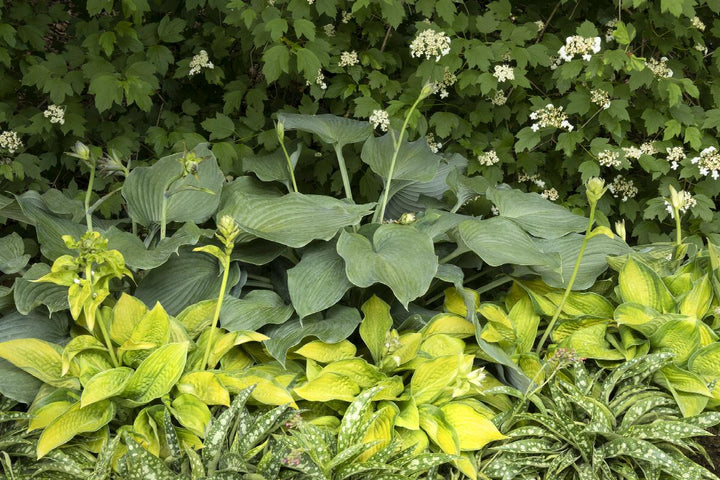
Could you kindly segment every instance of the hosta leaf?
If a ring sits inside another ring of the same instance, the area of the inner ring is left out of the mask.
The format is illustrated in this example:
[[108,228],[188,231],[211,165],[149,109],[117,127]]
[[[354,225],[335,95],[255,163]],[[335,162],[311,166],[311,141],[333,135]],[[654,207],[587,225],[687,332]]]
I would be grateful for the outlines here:
[[268,324],[281,324],[287,321],[293,314],[292,306],[285,304],[282,298],[275,292],[268,290],[253,290],[242,298],[227,297],[221,310],[220,321],[222,327],[231,331],[255,331]]
[[66,375],[70,367],[70,363],[77,354],[85,350],[94,350],[107,351],[107,347],[94,337],[90,335],[80,335],[70,340],[65,346],[62,352],[62,374]]
[[438,334],[448,335],[460,338],[466,338],[474,335],[475,331],[474,326],[462,316],[450,313],[442,313],[434,316],[422,330],[421,332],[425,338]]
[[136,326],[145,316],[148,310],[146,306],[143,302],[136,298],[127,294],[123,293],[113,308],[113,312],[110,327],[110,337],[116,344],[122,344],[129,340]]
[[13,233],[0,239],[0,272],[7,274],[15,274],[22,270],[30,259],[30,254],[24,254],[25,249],[22,238],[17,233]]
[[[224,177],[213,154],[208,149],[206,144],[200,144],[190,152],[203,159],[197,166],[197,179],[192,173],[182,178],[184,168],[181,162],[186,153],[178,153],[162,158],[149,167],[135,167],[125,179],[122,190],[122,194],[126,201],[130,217],[136,222],[145,226],[160,222],[162,218],[163,198],[169,188],[173,192],[167,199],[166,222],[190,222],[198,224],[204,222],[214,214],[220,202],[220,193],[224,181]],[[199,191],[198,188],[205,189],[215,194],[205,191]],[[189,190],[185,187],[195,187]]]
[[150,349],[164,345],[169,341],[170,333],[170,321],[168,315],[159,303],[156,303],[153,309],[146,313],[143,317],[134,327],[129,339],[122,344],[120,350],[123,354],[123,362],[134,367],[150,355]]
[[615,321],[620,325],[626,325],[648,337],[650,337],[664,321],[660,318],[660,312],[650,307],[637,303],[631,303],[627,302],[619,305],[615,310],[613,316]]
[[164,345],[152,352],[137,368],[122,395],[139,406],[144,404],[169,392],[181,376],[186,362],[187,344],[176,343]]
[[517,265],[553,265],[557,263],[552,255],[546,255],[539,249],[529,235],[511,220],[501,217],[492,217],[494,218],[479,220],[475,219],[462,222],[458,227],[462,241],[485,262],[493,267],[509,263]]
[[364,143],[361,154],[362,161],[369,165],[373,171],[387,181],[390,175],[391,161],[395,157],[395,163],[392,175],[392,180],[404,180],[424,182],[430,181],[435,175],[439,167],[440,157],[431,151],[425,139],[421,138],[413,142],[408,142],[404,137],[396,157],[393,138],[389,132],[381,137],[371,137]]
[[420,426],[427,434],[430,439],[444,452],[453,455],[460,455],[460,443],[458,435],[454,428],[450,425],[441,409],[433,405],[425,404],[419,406],[420,416]]
[[449,355],[441,357],[422,363],[416,368],[411,380],[410,387],[412,395],[418,405],[425,403],[430,403],[440,395],[444,389],[454,381],[459,367],[459,360],[457,355]]
[[381,360],[386,349],[385,344],[386,340],[386,336],[392,327],[393,321],[390,315],[390,306],[375,295],[374,295],[362,305],[361,309],[364,316],[359,328],[359,333],[363,341],[369,350],[372,357],[376,364]]
[[377,394],[380,389],[379,387],[373,387],[362,392],[354,399],[345,412],[341,421],[340,427],[338,431],[337,444],[338,451],[344,450],[354,444],[358,443],[362,435],[364,435],[363,427],[366,422],[362,421],[366,418],[367,413],[371,407],[371,400]]
[[85,385],[80,400],[81,407],[119,395],[125,390],[134,372],[131,368],[125,367],[118,367],[95,374]]
[[256,368],[251,368],[242,372],[235,372],[226,374],[218,372],[217,376],[221,383],[232,393],[237,393],[253,386],[252,397],[255,401],[268,405],[280,405],[289,404],[296,408],[295,402],[285,386],[279,383],[274,375],[260,370]]
[[398,300],[407,308],[408,303],[426,292],[437,270],[437,259],[432,241],[427,235],[419,232],[411,227],[403,225],[382,225],[376,229],[371,241],[358,233],[341,232],[337,245],[337,251],[345,261],[345,267],[348,279],[355,285],[365,288],[377,283],[381,283],[390,287]]
[[342,227],[359,224],[362,218],[370,213],[371,204],[356,205],[325,196],[317,195],[308,195],[292,192],[281,197],[242,192],[238,190],[229,205],[223,207],[221,214],[231,215],[243,231],[258,237],[295,248],[300,248],[317,239],[330,240]]
[[700,327],[699,322],[696,318],[685,316],[678,316],[668,320],[655,331],[650,338],[651,345],[655,349],[660,349],[669,351],[675,354],[674,361],[679,364],[684,364],[692,354],[700,348]]
[[201,230],[193,223],[186,223],[171,236],[160,240],[158,244],[149,250],[136,235],[112,227],[105,232],[105,236],[108,240],[108,248],[120,251],[123,255],[127,266],[134,269],[151,270],[165,263],[172,255],[177,253],[180,247],[187,245],[193,245],[197,243],[201,235]]
[[317,402],[328,402],[334,400],[339,400],[351,402],[360,391],[359,385],[349,378],[341,374],[329,372],[330,373],[322,373],[310,381],[294,389],[295,394],[306,400]]
[[713,290],[709,275],[704,275],[694,283],[692,289],[683,296],[679,303],[679,313],[692,316],[696,318],[701,319],[705,316],[709,309],[713,298]]
[[0,357],[44,382],[57,387],[78,388],[78,381],[75,377],[62,377],[62,368],[61,347],[36,338],[19,338],[0,343]]
[[630,257],[623,267],[618,278],[618,285],[619,293],[623,301],[641,304],[663,313],[670,311],[674,305],[674,301],[666,286],[660,278],[654,271],[644,264]]
[[[279,181],[285,184],[290,192],[292,178],[290,174],[285,152],[279,148],[275,152],[265,155],[246,157],[241,158],[244,170],[255,173],[258,178],[264,182]],[[297,148],[293,152],[291,148],[286,149],[290,152],[290,162],[294,169],[300,157],[302,149],[302,144],[298,144]]]
[[42,263],[36,263],[29,268],[21,277],[16,279],[13,288],[13,298],[16,310],[23,315],[27,315],[33,310],[39,306],[44,305],[48,310],[52,314],[69,308],[68,297],[68,287],[47,282],[32,282],[51,272],[50,267]]
[[608,322],[601,322],[580,328],[564,340],[561,345],[574,350],[577,356],[605,360],[624,360],[624,355],[620,351],[610,348],[610,344],[606,341],[605,336],[608,325]]
[[475,410],[471,405],[459,402],[450,402],[440,408],[444,415],[446,421],[456,432],[458,437],[460,449],[465,451],[481,450],[487,443],[508,438],[500,433],[491,420],[484,415]]
[[345,262],[337,253],[334,242],[330,242],[311,247],[305,251],[299,263],[287,271],[288,290],[294,307],[301,319],[335,305],[352,286],[345,273]]
[[318,135],[323,142],[329,144],[337,144],[341,146],[364,141],[372,134],[372,128],[369,122],[355,120],[328,114],[314,115],[309,115],[289,113],[278,113],[278,122],[283,124],[285,130],[298,130],[312,133]]
[[185,393],[192,394],[199,398],[207,405],[221,405],[230,406],[230,397],[228,392],[213,372],[190,372],[181,377],[175,386],[180,393]]
[[176,320],[185,328],[190,338],[194,339],[198,337],[205,329],[211,325],[216,307],[217,299],[211,299],[198,302],[185,308],[176,316]]
[[313,360],[319,363],[326,363],[335,362],[346,359],[352,359],[356,353],[356,348],[354,344],[346,340],[335,343],[327,343],[316,340],[307,343],[293,352],[294,353]]
[[204,438],[212,415],[206,404],[200,399],[193,394],[185,393],[181,393],[172,401],[171,408],[171,412],[181,425],[199,437]]
[[684,417],[690,417],[700,414],[705,408],[711,395],[704,380],[698,375],[673,365],[669,365],[664,367],[655,375],[654,380],[663,386],[669,389],[683,414]]
[[45,428],[38,441],[37,450],[37,456],[39,460],[51,450],[66,443],[78,434],[96,431],[108,423],[113,419],[115,411],[114,404],[107,400],[81,408],[79,402],[57,418],[57,419]]

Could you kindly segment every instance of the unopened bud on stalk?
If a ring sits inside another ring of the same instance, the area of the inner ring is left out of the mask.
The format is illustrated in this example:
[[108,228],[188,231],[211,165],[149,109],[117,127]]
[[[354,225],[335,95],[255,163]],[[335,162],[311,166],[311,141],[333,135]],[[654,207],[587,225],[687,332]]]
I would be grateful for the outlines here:
[[615,231],[618,236],[624,241],[626,241],[626,236],[625,221],[623,218],[623,220],[615,222]]
[[277,135],[280,142],[284,142],[284,125],[282,121],[278,121],[276,127]]
[[90,149],[86,145],[79,141],[77,141],[73,147],[71,152],[68,154],[74,157],[78,158],[86,162],[90,162]]
[[221,217],[221,218],[217,226],[218,233],[218,237],[226,246],[234,244],[234,240],[236,239],[240,232],[232,216],[225,215]]
[[586,183],[586,193],[588,200],[592,206],[596,205],[597,203],[607,190],[607,187],[605,187],[605,182],[602,178],[596,177],[591,177]]
[[426,82],[428,83],[425,83],[421,90],[420,94],[420,98],[422,99],[426,98],[432,94],[434,90],[434,84],[430,82]]

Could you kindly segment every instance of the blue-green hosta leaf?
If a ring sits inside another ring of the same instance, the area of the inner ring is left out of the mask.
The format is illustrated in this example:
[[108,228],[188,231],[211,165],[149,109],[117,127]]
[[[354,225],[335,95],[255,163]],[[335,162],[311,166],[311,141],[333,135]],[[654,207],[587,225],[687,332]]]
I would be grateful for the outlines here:
[[[147,305],[151,306],[159,301],[170,315],[176,315],[186,307],[200,301],[217,297],[222,279],[222,272],[215,258],[204,253],[181,250],[180,254],[172,257],[165,263],[159,267],[152,270],[143,278],[134,294]],[[239,281],[240,273],[237,264],[231,264],[228,282],[228,290]]]
[[308,317],[302,320],[296,319],[288,321],[281,325],[268,327],[265,333],[271,338],[264,343],[268,352],[276,359],[284,365],[287,351],[307,337],[315,337],[326,343],[336,343],[349,337],[360,323],[360,314],[356,309],[342,306],[336,306],[325,312],[324,317],[319,314]]
[[359,224],[362,218],[370,213],[371,204],[356,205],[322,195],[308,195],[292,192],[281,197],[237,191],[227,206],[223,207],[221,213],[233,216],[239,227],[251,235],[299,249],[316,239],[331,240],[342,227]]
[[433,242],[429,236],[416,230],[410,226],[390,224],[377,227],[372,238],[372,242],[362,235],[343,231],[338,239],[337,251],[345,261],[345,267],[348,279],[355,285],[365,288],[377,283],[381,283],[390,287],[398,300],[407,308],[409,302],[426,293],[437,270],[437,257],[435,256]]
[[336,304],[352,286],[345,273],[345,261],[338,255],[334,242],[329,242],[318,245],[312,246],[303,254],[301,261],[287,272],[289,293],[294,307],[301,319],[302,318],[326,309]]
[[497,266],[505,264],[524,265],[545,265],[551,268],[557,265],[556,255],[546,254],[541,251],[536,242],[520,227],[510,219],[502,217],[494,217],[489,219],[474,219],[463,222],[458,226],[460,236],[463,242],[484,261],[491,266]]
[[331,144],[337,144],[341,146],[364,141],[372,134],[372,128],[369,122],[355,120],[329,114],[311,115],[288,113],[278,113],[278,121],[283,124],[285,131],[292,130],[298,130],[312,133],[318,135],[324,143]]
[[429,209],[417,216],[417,220],[413,224],[414,228],[429,235],[434,240],[451,230],[464,221],[474,218],[466,215],[456,214],[440,210]]
[[[183,166],[181,160],[185,154],[180,153],[161,158],[150,167],[139,167],[132,170],[124,182],[122,194],[127,203],[129,216],[137,223],[147,226],[161,221],[162,215],[163,196],[169,187],[174,193],[167,200],[166,222],[185,222],[202,223],[214,214],[220,203],[220,194],[224,181],[224,177],[212,152],[208,149],[206,144],[201,144],[191,151],[203,159],[198,165],[197,178],[191,174],[179,180],[183,173]],[[196,190],[198,188],[207,189],[215,194]],[[195,189],[182,189],[185,187],[195,187]]]
[[38,263],[31,266],[29,270],[20,278],[16,279],[13,290],[13,296],[16,310],[25,316],[39,306],[44,305],[50,313],[58,312],[69,308],[67,287],[47,282],[36,283],[31,281],[40,278],[50,272],[50,267],[42,263]]
[[[243,170],[255,173],[258,178],[264,182],[279,181],[285,184],[289,191],[291,184],[291,177],[289,172],[287,160],[281,148],[269,154],[242,158]],[[289,147],[288,150],[293,152],[289,154],[293,170],[297,164],[302,150],[302,144],[298,144],[297,148],[293,151]]]
[[177,253],[181,246],[197,244],[202,232],[194,223],[187,223],[170,237],[163,239],[153,248],[148,249],[139,238],[131,233],[122,231],[113,226],[104,233],[108,241],[108,248],[120,251],[124,256],[126,265],[131,268],[145,270],[151,270],[165,263],[173,253]]
[[[408,142],[404,138],[400,147],[392,174],[392,180],[405,180],[419,182],[430,182],[437,173],[441,157],[431,151],[425,139],[421,138],[413,142]],[[373,171],[387,181],[390,174],[391,162],[393,158],[395,149],[392,137],[389,133],[381,137],[370,137],[363,146],[361,153],[361,160],[369,165]]]
[[24,254],[24,245],[21,237],[17,233],[13,233],[0,239],[0,272],[7,274],[13,274],[22,270],[25,266],[30,258],[30,254]]
[[541,238],[553,239],[561,237],[569,233],[585,232],[588,220],[583,217],[572,213],[567,209],[548,200],[535,193],[526,193],[516,189],[510,189],[505,186],[487,189],[487,198],[495,204],[502,217],[510,218],[531,235]]
[[[546,256],[559,257],[559,263],[552,266],[539,265],[531,266],[532,270],[541,275],[543,280],[552,287],[559,288],[566,288],[575,265],[581,246],[583,235],[575,234],[570,234],[561,238],[537,240],[536,244]],[[584,290],[590,288],[595,282],[598,276],[602,274],[608,267],[606,257],[614,255],[621,255],[629,252],[629,247],[620,238],[611,239],[603,235],[590,238],[583,256],[577,276],[573,285],[573,290]]]
[[293,306],[287,305],[277,293],[267,290],[253,290],[242,298],[227,297],[223,304],[220,317],[220,323],[222,327],[231,331],[254,331],[268,324],[281,324],[288,320],[293,314]]

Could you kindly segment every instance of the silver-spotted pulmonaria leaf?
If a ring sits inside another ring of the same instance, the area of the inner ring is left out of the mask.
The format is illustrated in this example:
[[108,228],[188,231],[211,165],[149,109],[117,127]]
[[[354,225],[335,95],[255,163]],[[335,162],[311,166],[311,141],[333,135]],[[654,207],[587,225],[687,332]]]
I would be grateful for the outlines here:
[[360,323],[360,314],[356,309],[343,306],[335,306],[324,313],[324,315],[316,314],[302,320],[296,319],[288,321],[281,325],[269,327],[265,333],[271,338],[264,343],[270,354],[284,366],[287,351],[307,337],[315,337],[326,343],[336,343],[349,337]]
[[[135,292],[135,296],[150,306],[160,303],[171,316],[179,313],[186,307],[200,301],[217,297],[222,279],[222,272],[217,260],[213,257],[204,253],[181,250],[179,255],[174,255],[165,263],[159,267],[152,270],[143,278]],[[232,288],[239,280],[240,276],[239,267],[235,264],[231,264],[227,288]]]
[[292,192],[280,197],[264,194],[248,193],[238,190],[227,208],[223,208],[221,213],[233,216],[239,227],[251,235],[299,249],[316,239],[329,240],[343,227],[359,224],[362,218],[371,213],[372,204],[357,205],[326,196],[318,195],[308,195]]
[[572,213],[567,209],[548,200],[535,193],[529,193],[503,186],[487,189],[487,198],[495,204],[502,217],[510,218],[531,235],[541,238],[553,239],[561,237],[569,233],[580,233],[586,230],[588,222],[586,218]]
[[232,331],[255,331],[268,324],[281,324],[288,320],[293,314],[293,307],[285,304],[283,300],[277,293],[267,290],[253,290],[242,298],[226,297],[223,304],[220,316],[220,323],[223,328]]
[[487,219],[474,219],[463,222],[458,226],[460,236],[463,242],[486,263],[492,266],[497,266],[505,264],[524,265],[546,265],[557,266],[556,255],[549,255],[542,252],[535,240],[531,237],[519,226],[511,220],[503,217],[494,217]]
[[318,135],[324,143],[331,144],[336,144],[340,146],[364,141],[372,135],[372,127],[368,122],[355,120],[329,114],[313,115],[286,113],[278,113],[278,120],[283,126],[285,131],[292,130],[298,130],[312,133]]
[[153,248],[148,249],[136,235],[112,227],[105,232],[105,236],[108,240],[108,248],[120,251],[123,255],[127,266],[134,269],[151,270],[165,263],[173,253],[177,253],[179,248],[186,245],[195,245],[203,232],[193,223],[186,223],[171,236],[163,239]]
[[21,314],[26,315],[39,306],[44,305],[51,314],[60,311],[65,310],[69,308],[67,287],[47,282],[41,282],[37,283],[32,281],[40,278],[50,272],[50,268],[47,264],[38,263],[31,266],[30,268],[21,278],[17,278],[14,285],[13,292],[15,307]]
[[233,400],[229,408],[223,411],[219,416],[211,418],[204,444],[202,455],[210,474],[215,469],[220,458],[223,446],[228,439],[226,438],[234,421],[238,414],[242,415],[247,413],[244,408],[245,403],[250,396],[255,386],[243,390],[238,393]]
[[427,234],[418,231],[411,226],[390,224],[380,226],[375,230],[371,241],[362,235],[343,231],[338,239],[337,251],[345,261],[347,277],[354,285],[365,288],[377,283],[389,286],[398,300],[407,308],[409,302],[425,294],[437,270],[438,264],[432,240]]
[[[151,166],[134,168],[126,178],[121,192],[127,203],[129,216],[136,222],[145,226],[162,221],[163,198],[167,190],[171,187],[173,193],[167,199],[166,222],[185,222],[202,223],[214,214],[220,203],[220,194],[225,178],[214,156],[205,143],[201,144],[191,151],[203,160],[197,166],[197,177],[191,173],[178,180],[183,175],[184,167],[180,160],[187,154],[180,153],[161,158]],[[209,191],[197,190],[204,189]]]
[[[421,138],[413,142],[407,142],[404,138],[399,149],[392,174],[392,180],[405,180],[419,182],[430,182],[437,173],[441,157],[431,151],[425,139]],[[369,165],[373,171],[387,181],[390,176],[391,163],[394,156],[395,147],[392,137],[389,133],[381,137],[370,137],[363,146],[361,153],[361,160]]]
[[0,272],[7,274],[13,274],[22,270],[30,259],[30,254],[24,254],[24,246],[22,238],[16,233],[0,238]]
[[124,435],[125,444],[127,445],[127,453],[122,457],[120,461],[123,465],[122,471],[123,477],[128,480],[176,480],[177,476],[171,471],[168,468],[162,460],[151,453],[141,445],[128,433]]
[[345,261],[337,254],[334,241],[310,247],[303,255],[301,261],[287,272],[289,293],[294,307],[301,319],[302,318],[335,305],[352,286],[345,273]]
[[[242,164],[245,171],[253,172],[261,180],[265,182],[280,181],[290,190],[291,182],[291,177],[288,167],[288,163],[283,150],[279,147],[275,152],[264,155],[245,157],[242,158]],[[294,170],[299,159],[302,149],[302,144],[298,144],[294,151],[290,148],[286,149],[290,152],[290,162]]]

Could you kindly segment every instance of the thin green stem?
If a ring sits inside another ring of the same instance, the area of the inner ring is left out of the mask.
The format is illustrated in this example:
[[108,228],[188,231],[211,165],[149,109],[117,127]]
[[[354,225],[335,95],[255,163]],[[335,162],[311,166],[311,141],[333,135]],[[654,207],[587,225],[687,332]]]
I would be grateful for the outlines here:
[[680,213],[679,209],[675,208],[674,209],[674,213],[676,228],[676,246],[679,247],[682,243],[682,231]]
[[106,327],[104,321],[104,315],[100,314],[100,312],[98,309],[98,314],[97,322],[99,326],[105,343],[108,351],[110,355],[114,367],[119,367],[120,363],[116,355]]
[[227,285],[229,273],[231,248],[226,247],[225,254],[225,258],[222,262],[224,269],[219,293],[214,314],[212,325],[201,365],[201,369],[204,370],[207,368],[211,349],[212,348],[214,332],[217,326],[222,305]]
[[479,294],[485,293],[509,282],[513,281],[513,278],[508,276],[504,276],[500,278],[481,287],[474,290]]
[[344,187],[346,198],[352,201],[353,199],[350,183],[345,161],[342,152],[342,145],[335,143],[334,148],[338,161],[340,171]]
[[85,216],[86,220],[87,230],[89,232],[93,231],[92,220],[92,212],[90,208],[90,203],[95,177],[95,166],[94,162],[91,162],[90,175],[88,186],[85,197]]
[[288,169],[291,179],[294,192],[298,193],[298,189],[290,156],[289,155],[284,144],[284,141],[280,140],[280,144],[286,159],[288,167]]
[[108,193],[96,201],[93,205],[89,207],[89,212],[92,214],[101,204],[107,200],[113,195],[121,191],[123,187],[120,187]]
[[411,116],[417,106],[424,97],[421,94],[415,101],[405,116],[404,122],[398,136],[393,154],[383,195],[381,204],[379,210],[376,210],[373,220],[375,222],[383,222],[385,211],[388,200],[392,179],[394,172],[399,151],[402,144],[403,137]]
[[596,206],[594,202],[591,202],[590,209],[590,214],[587,229],[580,248],[570,280],[550,322],[545,330],[537,347],[536,353],[539,355],[548,337],[552,331],[556,323],[575,282],[581,263],[586,247],[589,241],[589,237],[594,223],[595,211]]
[[463,250],[462,248],[458,248],[452,252],[439,260],[438,264],[444,264],[454,259],[467,252],[467,250]]
[[164,192],[162,200],[161,216],[160,233],[160,240],[164,239],[166,235],[167,211],[168,192]]

